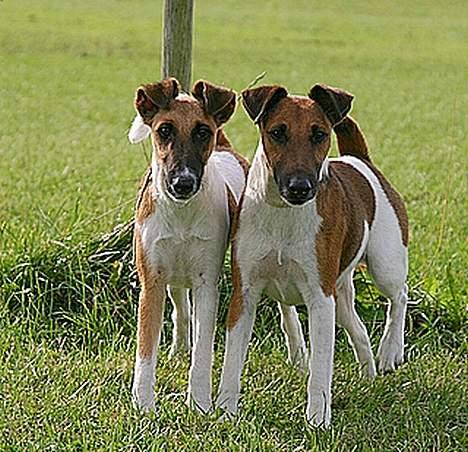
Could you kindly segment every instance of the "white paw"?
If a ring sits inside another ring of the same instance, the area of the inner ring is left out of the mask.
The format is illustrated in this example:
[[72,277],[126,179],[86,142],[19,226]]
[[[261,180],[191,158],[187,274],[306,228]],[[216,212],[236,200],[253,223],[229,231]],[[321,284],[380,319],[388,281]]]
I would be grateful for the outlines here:
[[193,391],[189,391],[186,402],[186,405],[191,409],[199,413],[204,415],[208,414],[212,412],[212,405],[211,396],[204,392],[200,394]]
[[312,395],[311,400],[308,404],[306,414],[307,421],[311,427],[316,428],[329,428],[331,421],[331,408],[330,397],[325,394],[325,392],[318,392],[314,395]]
[[225,423],[231,422],[234,420],[235,416],[228,413],[229,412],[224,412],[224,413],[220,415],[216,422],[220,424]]
[[138,410],[144,413],[155,411],[155,406],[154,393],[152,389],[144,389],[134,384],[132,391],[132,398],[134,407]]
[[376,367],[374,360],[373,359],[369,361],[362,368],[362,374],[371,381],[374,380],[377,374]]
[[288,358],[289,363],[293,366],[302,374],[306,374],[308,371],[308,355],[307,350],[298,349],[294,354]]
[[379,371],[383,373],[388,372],[394,371],[403,361],[403,343],[401,340],[395,339],[390,335],[383,338],[379,347],[378,353]]
[[238,402],[239,396],[240,395],[221,391],[218,396],[215,403],[216,408],[221,409],[225,414],[221,417],[224,419],[232,419],[237,414],[238,408]]

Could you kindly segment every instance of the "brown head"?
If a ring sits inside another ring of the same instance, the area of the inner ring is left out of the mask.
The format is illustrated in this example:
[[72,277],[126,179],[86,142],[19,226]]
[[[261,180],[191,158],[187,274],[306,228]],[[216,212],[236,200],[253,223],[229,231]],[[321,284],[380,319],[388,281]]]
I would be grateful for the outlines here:
[[162,173],[163,187],[172,198],[178,201],[186,201],[192,198],[200,188],[205,166],[216,144],[217,130],[230,118],[234,111],[236,100],[234,92],[225,88],[216,86],[201,80],[195,83],[190,94],[181,93],[179,82],[173,78],[169,78],[157,83],[142,85],[136,90],[135,107],[145,124],[151,128],[151,133],[155,158]]
[[345,91],[319,84],[313,87],[307,96],[290,96],[285,88],[277,85],[263,86],[253,89],[249,89],[242,92],[243,104],[250,117],[259,127],[264,151],[274,179],[278,187],[280,196],[290,205],[299,206],[313,199],[317,192],[323,165],[329,151],[332,128],[342,120],[350,110],[353,96]]

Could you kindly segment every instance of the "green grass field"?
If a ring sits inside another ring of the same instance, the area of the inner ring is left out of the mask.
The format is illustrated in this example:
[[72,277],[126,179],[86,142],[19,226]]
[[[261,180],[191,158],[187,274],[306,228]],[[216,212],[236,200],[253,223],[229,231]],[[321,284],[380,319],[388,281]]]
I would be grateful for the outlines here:
[[[314,83],[323,82],[347,89],[355,95],[353,114],[367,136],[373,159],[406,198],[411,224],[410,263],[411,304],[408,315],[406,363],[395,373],[370,383],[361,378],[342,330],[338,332],[333,389],[333,427],[327,432],[310,431],[305,422],[305,379],[288,366],[275,306],[267,300],[259,307],[254,337],[243,379],[242,412],[233,423],[217,423],[217,413],[205,418],[189,412],[184,404],[189,360],[168,361],[170,322],[167,314],[157,384],[159,412],[141,417],[132,408],[130,396],[136,325],[136,296],[125,266],[130,258],[122,253],[107,260],[100,254],[101,234],[130,219],[138,180],[146,167],[149,145],[130,147],[125,135],[133,116],[132,98],[138,84],[159,79],[162,2],[107,0],[2,0],[0,9],[0,450],[115,450],[119,449],[216,450],[466,450],[468,414],[467,317],[467,211],[468,9],[465,1],[376,2],[333,0],[325,2],[196,1],[194,64],[194,78],[204,78],[240,91],[261,72],[268,72],[263,82],[285,84],[291,92],[305,94]],[[358,288],[359,307],[376,348],[383,328],[383,301],[360,274]],[[240,107],[226,129],[237,149],[251,158],[258,134]],[[224,345],[224,317],[230,287],[224,279],[213,377],[218,383]]]

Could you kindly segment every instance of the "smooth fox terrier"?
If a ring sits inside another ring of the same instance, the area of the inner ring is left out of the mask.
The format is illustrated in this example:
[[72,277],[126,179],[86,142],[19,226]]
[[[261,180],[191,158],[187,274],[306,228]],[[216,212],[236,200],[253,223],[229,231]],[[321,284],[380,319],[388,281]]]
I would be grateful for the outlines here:
[[[211,410],[211,374],[214,334],[218,300],[217,281],[222,270],[234,209],[245,186],[248,167],[247,161],[235,152],[220,127],[233,115],[236,102],[235,92],[200,80],[193,86],[191,94],[182,93],[178,81],[172,78],[153,84],[142,85],[136,92],[135,105],[138,114],[129,132],[130,141],[136,143],[151,135],[153,148],[152,162],[142,181],[136,208],[134,239],[135,259],[141,287],[138,314],[137,347],[133,387],[133,399],[136,406],[144,412],[155,408],[154,394],[155,372],[166,294],[174,305],[172,355],[181,350],[191,350],[191,365],[189,378],[188,403],[199,411],[205,413]],[[192,334],[190,339],[190,320],[192,324]],[[192,307],[190,302],[189,289],[192,295]]]
[[[365,140],[357,124],[348,116],[353,96],[347,92],[324,85],[315,85],[307,97],[289,95],[285,88],[278,86],[264,86],[242,92],[243,104],[248,114],[260,130],[261,138],[248,178],[245,192],[239,210],[233,242],[233,293],[229,310],[225,357],[217,404],[230,415],[237,413],[240,388],[240,379],[252,330],[257,302],[263,292],[287,305],[305,304],[308,312],[311,352],[309,360],[307,419],[311,425],[327,427],[330,423],[331,391],[334,345],[335,318],[345,328],[358,360],[372,379],[376,372],[368,334],[354,307],[353,271],[360,262],[364,262],[378,289],[391,300],[384,333],[378,350],[379,369],[383,372],[393,370],[403,361],[404,329],[407,300],[407,270],[408,218],[402,199],[371,161]],[[330,147],[332,128],[336,132],[341,158],[326,158]],[[298,332],[297,341],[302,342],[300,324],[295,323],[294,328]]]

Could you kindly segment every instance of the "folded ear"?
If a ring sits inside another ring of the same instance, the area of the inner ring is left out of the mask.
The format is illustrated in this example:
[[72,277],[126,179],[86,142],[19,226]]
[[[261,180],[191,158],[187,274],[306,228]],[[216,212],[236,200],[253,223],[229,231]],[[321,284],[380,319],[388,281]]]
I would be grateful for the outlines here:
[[354,97],[353,95],[343,90],[331,87],[324,84],[316,84],[311,89],[308,97],[317,102],[332,124],[334,125],[340,122],[348,113],[351,109],[351,104]]
[[288,93],[285,88],[277,85],[266,85],[257,88],[244,90],[242,94],[243,105],[246,111],[255,124],[258,124],[265,119],[268,112],[271,111],[280,100],[287,97]]
[[206,113],[213,117],[218,127],[227,122],[234,112],[236,103],[236,95],[234,91],[219,86],[213,85],[203,80],[199,80],[193,85],[192,94],[203,106]]
[[157,83],[146,84],[141,86],[137,89],[136,95],[134,103],[136,109],[145,123],[149,124],[157,112],[161,109],[167,109],[171,100],[172,100],[178,96],[180,87],[179,82],[173,78],[169,78]]

